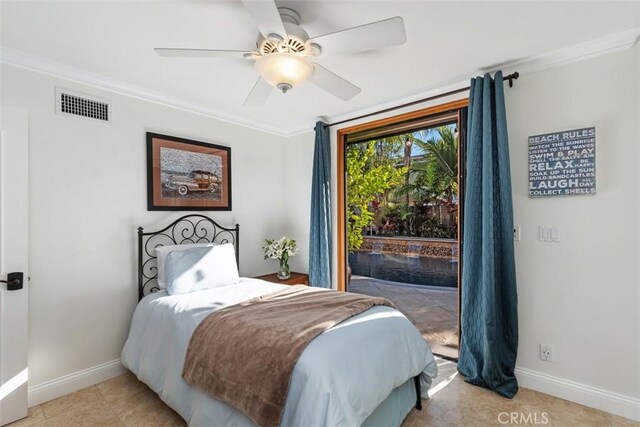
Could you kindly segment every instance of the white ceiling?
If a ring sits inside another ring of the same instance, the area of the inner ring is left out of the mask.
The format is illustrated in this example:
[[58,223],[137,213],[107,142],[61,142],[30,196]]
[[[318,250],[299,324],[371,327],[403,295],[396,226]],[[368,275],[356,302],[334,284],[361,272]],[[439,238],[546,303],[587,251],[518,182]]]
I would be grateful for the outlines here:
[[277,1],[277,5],[290,7],[300,12],[302,24],[311,37],[394,16],[403,16],[408,40],[405,45],[372,52],[321,57],[317,62],[362,88],[362,92],[346,104],[306,82],[285,95],[274,90],[265,106],[251,109],[241,105],[258,77],[250,61],[224,59],[185,59],[162,58],[154,53],[153,47],[193,47],[251,50],[259,32],[240,1],[83,1],[2,1],[1,39],[2,51],[13,50],[100,76],[112,82],[239,122],[285,134],[311,128],[319,116],[336,117],[416,93],[498,66],[592,40],[625,30],[640,27],[640,2],[439,2],[417,1]]

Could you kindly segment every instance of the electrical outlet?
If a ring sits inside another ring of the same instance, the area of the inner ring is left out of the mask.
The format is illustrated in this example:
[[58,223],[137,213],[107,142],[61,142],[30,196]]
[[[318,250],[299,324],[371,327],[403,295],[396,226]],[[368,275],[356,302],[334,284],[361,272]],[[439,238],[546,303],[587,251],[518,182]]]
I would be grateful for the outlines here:
[[548,345],[544,344],[540,344],[540,358],[543,362],[544,361],[552,362],[552,347]]
[[521,229],[520,225],[515,225],[513,231],[513,237],[514,241],[520,241],[521,237]]

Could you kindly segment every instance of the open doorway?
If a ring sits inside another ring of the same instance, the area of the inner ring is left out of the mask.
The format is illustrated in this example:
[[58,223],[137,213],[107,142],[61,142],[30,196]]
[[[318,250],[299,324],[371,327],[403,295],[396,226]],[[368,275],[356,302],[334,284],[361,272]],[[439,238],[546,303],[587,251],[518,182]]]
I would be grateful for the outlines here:
[[373,123],[365,128],[344,133],[338,158],[345,169],[338,186],[344,191],[339,210],[342,222],[344,268],[352,273],[345,279],[346,291],[385,297],[394,303],[415,325],[429,343],[434,353],[454,359],[458,356],[459,332],[459,295],[461,224],[461,179],[464,162],[463,126],[467,104],[455,103],[433,109],[422,110],[422,114],[406,119],[406,115],[384,120],[378,127]]

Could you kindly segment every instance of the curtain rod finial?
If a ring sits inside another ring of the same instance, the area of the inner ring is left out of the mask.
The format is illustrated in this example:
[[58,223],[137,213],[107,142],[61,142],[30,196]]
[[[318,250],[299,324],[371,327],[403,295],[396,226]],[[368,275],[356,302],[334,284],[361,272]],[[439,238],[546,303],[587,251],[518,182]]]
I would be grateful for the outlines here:
[[327,116],[317,116],[316,118],[316,122],[314,128],[314,130],[317,130],[318,123],[320,123],[325,126],[328,127],[329,120]]

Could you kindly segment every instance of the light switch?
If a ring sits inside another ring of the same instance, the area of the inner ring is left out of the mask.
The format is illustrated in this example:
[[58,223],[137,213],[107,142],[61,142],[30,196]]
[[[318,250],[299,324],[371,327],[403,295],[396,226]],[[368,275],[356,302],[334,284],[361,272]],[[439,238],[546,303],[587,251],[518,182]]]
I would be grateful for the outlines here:
[[539,241],[544,242],[560,242],[560,232],[559,227],[555,226],[548,226],[539,226]]
[[544,242],[549,241],[549,231],[548,227],[544,226],[539,226],[539,241]]

